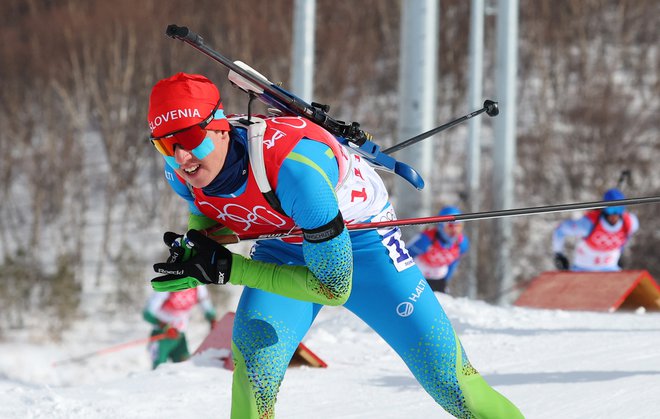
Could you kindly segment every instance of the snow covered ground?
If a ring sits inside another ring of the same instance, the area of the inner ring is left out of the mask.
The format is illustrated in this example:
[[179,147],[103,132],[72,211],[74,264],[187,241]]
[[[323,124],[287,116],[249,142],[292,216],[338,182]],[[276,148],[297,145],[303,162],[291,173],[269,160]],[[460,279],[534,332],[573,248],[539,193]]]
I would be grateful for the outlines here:
[[[458,331],[472,363],[493,386],[517,404],[527,418],[626,418],[657,418],[660,405],[660,313],[592,313],[500,307],[439,294],[441,302]],[[86,361],[53,367],[55,361],[146,336],[149,327],[136,316],[134,321],[83,322],[79,324],[58,344],[29,337],[0,344],[0,418],[229,418],[231,375],[208,352],[183,363],[163,365],[154,371],[150,370],[145,345],[140,345],[90,358]],[[289,369],[279,396],[276,412],[279,418],[413,418],[448,417],[417,384],[400,360],[379,337],[343,308],[325,308],[304,343],[330,365],[326,370],[303,367]],[[191,350],[198,346],[207,330],[202,320],[189,333]]]

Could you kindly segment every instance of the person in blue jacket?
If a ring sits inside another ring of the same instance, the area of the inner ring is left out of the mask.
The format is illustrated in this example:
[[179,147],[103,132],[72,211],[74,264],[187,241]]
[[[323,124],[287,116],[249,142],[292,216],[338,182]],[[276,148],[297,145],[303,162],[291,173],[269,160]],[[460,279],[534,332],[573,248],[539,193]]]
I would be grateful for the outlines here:
[[[469,240],[463,233],[463,224],[459,222],[445,222],[424,230],[414,237],[409,245],[409,252],[427,280],[432,290],[444,293],[462,257],[469,250]],[[444,206],[437,215],[441,216],[462,214],[456,206]]]
[[[490,387],[469,361],[453,327],[406,248],[398,228],[348,232],[346,224],[396,219],[382,180],[364,158],[341,145],[333,135],[308,120],[293,116],[225,116],[217,87],[205,76],[181,73],[158,82],[151,91],[148,117],[152,143],[165,159],[165,177],[174,190],[187,202],[190,214],[187,234],[165,233],[164,239],[171,252],[166,262],[153,265],[160,275],[152,280],[152,287],[159,291],[174,291],[204,284],[231,284],[244,286],[236,311],[232,339],[234,366],[231,418],[273,418],[277,395],[291,357],[324,305],[343,305],[370,326],[399,354],[426,392],[451,415],[464,418],[521,418],[521,413],[510,401]],[[226,232],[266,234],[301,227],[302,237],[257,240],[249,258],[232,253],[216,241]]]

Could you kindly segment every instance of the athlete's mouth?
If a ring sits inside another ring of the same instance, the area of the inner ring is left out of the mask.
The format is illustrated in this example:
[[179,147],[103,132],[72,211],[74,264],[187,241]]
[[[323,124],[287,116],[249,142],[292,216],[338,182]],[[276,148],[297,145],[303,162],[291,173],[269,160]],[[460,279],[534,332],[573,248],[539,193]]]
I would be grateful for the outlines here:
[[199,164],[183,169],[187,174],[194,174],[199,169],[200,165]]

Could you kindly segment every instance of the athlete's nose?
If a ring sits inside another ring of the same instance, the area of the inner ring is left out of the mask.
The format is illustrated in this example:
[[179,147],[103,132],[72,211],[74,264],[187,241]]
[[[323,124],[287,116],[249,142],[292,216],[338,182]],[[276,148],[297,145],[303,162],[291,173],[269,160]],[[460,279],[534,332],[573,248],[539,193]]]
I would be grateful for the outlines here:
[[187,150],[181,146],[179,145],[175,145],[174,155],[175,159],[175,162],[180,165],[184,164],[186,162],[193,157],[191,151]]

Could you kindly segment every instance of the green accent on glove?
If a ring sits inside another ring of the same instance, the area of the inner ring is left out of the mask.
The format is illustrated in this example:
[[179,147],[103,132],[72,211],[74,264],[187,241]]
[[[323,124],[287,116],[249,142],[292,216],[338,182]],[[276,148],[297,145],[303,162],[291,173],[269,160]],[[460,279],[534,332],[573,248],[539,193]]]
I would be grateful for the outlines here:
[[162,292],[171,292],[180,291],[192,288],[196,288],[197,286],[204,285],[200,281],[193,277],[188,276],[188,277],[179,278],[167,280],[153,281],[151,283],[152,287],[155,291]]
[[223,246],[217,243],[197,230],[189,230],[184,237],[171,232],[166,232],[164,236],[164,242],[169,245],[173,243],[170,248],[170,256],[166,262],[153,264],[154,271],[162,275],[152,279],[152,289],[159,291],[177,291],[192,288],[202,284],[225,284],[229,279],[231,269],[232,253]]
[[184,262],[189,260],[194,256],[195,252],[195,250],[187,243],[184,242],[186,241],[182,239],[180,244],[179,244],[184,250],[183,257],[178,261],[180,262]]
[[345,304],[350,292],[340,297],[334,296],[325,285],[321,283],[306,266],[292,265],[280,265],[248,259],[238,254],[232,254],[231,274],[229,282],[235,285],[244,285],[299,300],[334,306]]

